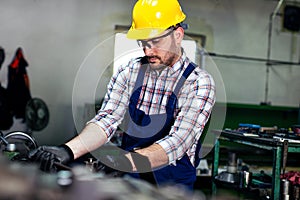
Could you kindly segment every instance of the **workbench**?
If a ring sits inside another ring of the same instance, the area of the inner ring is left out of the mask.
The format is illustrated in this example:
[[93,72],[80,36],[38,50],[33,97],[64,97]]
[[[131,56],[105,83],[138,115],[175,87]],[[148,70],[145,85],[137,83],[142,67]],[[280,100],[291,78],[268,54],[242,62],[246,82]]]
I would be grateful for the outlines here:
[[[216,135],[214,149],[214,156],[212,166],[212,180],[218,175],[219,161],[220,141],[226,141],[232,143],[246,145],[256,148],[273,151],[272,165],[272,190],[271,195],[273,200],[277,200],[280,199],[280,180],[281,170],[285,169],[287,153],[292,152],[296,153],[300,153],[300,141],[281,138],[266,138],[260,137],[246,136],[242,133],[230,130],[213,130],[212,132]],[[214,195],[216,194],[217,188],[215,181],[212,182],[212,194]]]

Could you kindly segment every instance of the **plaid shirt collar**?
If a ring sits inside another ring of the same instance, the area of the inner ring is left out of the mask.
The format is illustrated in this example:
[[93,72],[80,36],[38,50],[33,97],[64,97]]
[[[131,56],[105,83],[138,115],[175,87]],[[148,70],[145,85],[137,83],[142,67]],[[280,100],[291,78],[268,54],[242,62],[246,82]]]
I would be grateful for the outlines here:
[[181,69],[185,66],[183,65],[187,58],[185,53],[186,52],[182,51],[183,52],[181,57],[180,58],[173,66],[169,68],[169,72],[171,76],[173,74],[175,73],[179,70],[183,70]]

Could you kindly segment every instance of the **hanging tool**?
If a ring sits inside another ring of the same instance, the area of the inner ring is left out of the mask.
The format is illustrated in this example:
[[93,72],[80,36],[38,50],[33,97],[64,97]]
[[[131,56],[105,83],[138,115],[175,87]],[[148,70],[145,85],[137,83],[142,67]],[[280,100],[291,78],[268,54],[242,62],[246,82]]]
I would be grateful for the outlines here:
[[282,154],[283,152],[282,161],[282,174],[286,173],[285,172],[287,160],[288,150],[288,140],[284,140],[283,143],[283,150]]

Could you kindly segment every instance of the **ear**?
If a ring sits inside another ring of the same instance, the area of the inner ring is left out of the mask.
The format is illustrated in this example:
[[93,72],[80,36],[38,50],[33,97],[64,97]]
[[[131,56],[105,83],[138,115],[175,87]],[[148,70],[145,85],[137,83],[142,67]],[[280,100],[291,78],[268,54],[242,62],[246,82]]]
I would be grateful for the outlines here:
[[181,27],[179,27],[175,30],[174,37],[177,43],[181,43],[182,39],[183,41],[184,33],[184,29]]

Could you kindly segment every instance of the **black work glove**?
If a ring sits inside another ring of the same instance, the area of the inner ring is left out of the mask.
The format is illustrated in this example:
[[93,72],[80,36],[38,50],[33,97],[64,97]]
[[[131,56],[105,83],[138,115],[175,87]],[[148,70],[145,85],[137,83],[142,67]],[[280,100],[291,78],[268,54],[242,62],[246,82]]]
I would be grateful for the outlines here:
[[[110,176],[117,177],[123,176],[126,172],[132,172],[132,165],[129,159],[123,154],[119,155],[105,155],[100,157],[100,162],[99,160],[96,167],[96,171],[101,171]],[[151,165],[148,158],[147,157],[137,153],[130,152],[132,158],[136,168],[137,168],[140,178],[149,182],[155,185],[157,184],[153,173],[151,167]]]
[[42,171],[49,172],[54,172],[58,171],[58,167],[55,163],[66,164],[74,160],[74,156],[72,151],[68,146],[63,144],[64,145],[56,146],[41,146],[34,150],[29,153],[29,158],[30,160],[35,162],[40,163],[40,168]]
[[123,154],[124,155],[106,155],[100,156],[100,157],[97,163],[96,170],[96,171],[100,171],[110,176],[117,177],[123,176],[125,172],[132,172],[132,165],[129,159]]

